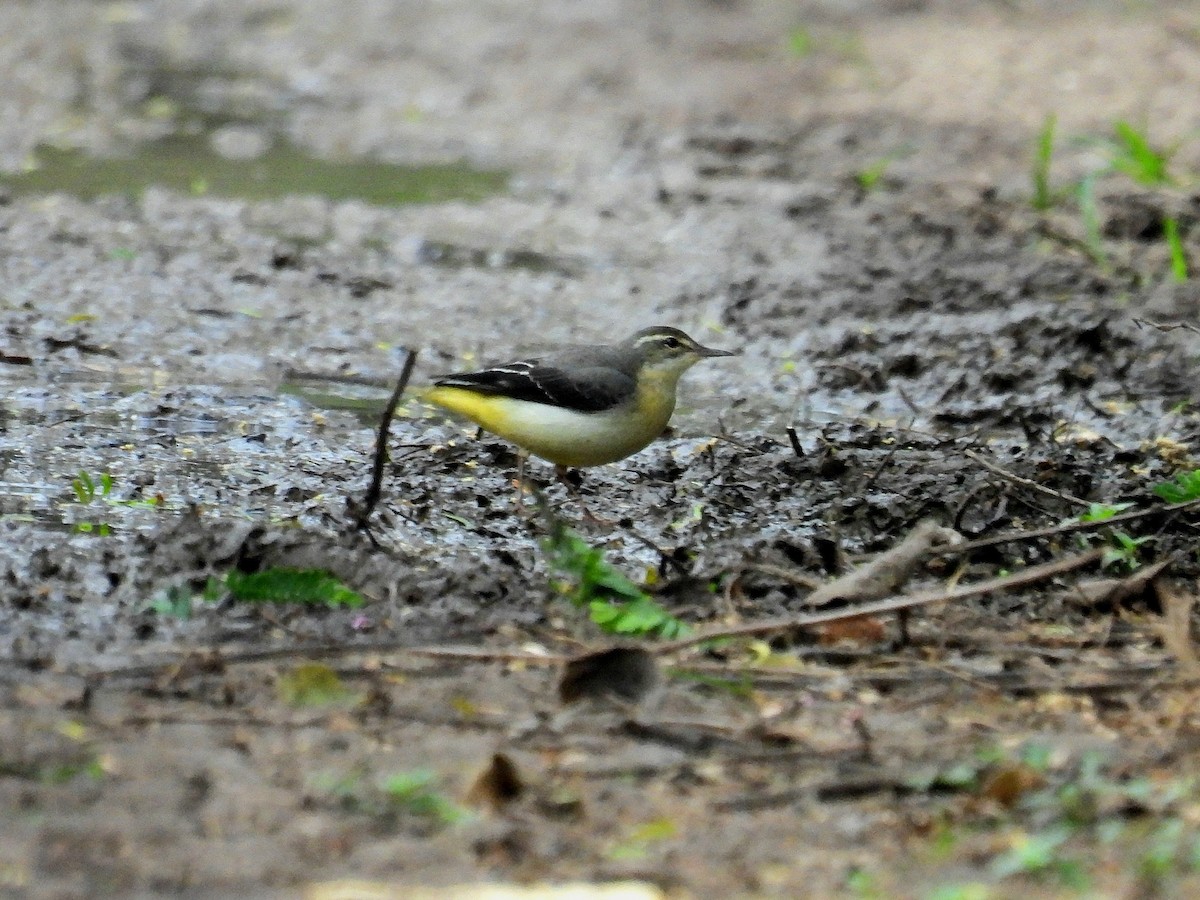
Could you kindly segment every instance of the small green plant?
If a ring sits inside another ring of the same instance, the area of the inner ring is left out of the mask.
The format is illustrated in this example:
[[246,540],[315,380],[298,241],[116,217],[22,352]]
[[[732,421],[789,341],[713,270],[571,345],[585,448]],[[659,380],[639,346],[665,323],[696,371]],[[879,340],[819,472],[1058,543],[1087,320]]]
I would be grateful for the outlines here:
[[[97,479],[85,470],[80,469],[77,475],[72,478],[71,486],[77,501],[82,505],[91,505],[96,499],[107,500],[112,488],[113,482],[111,475],[104,473]],[[107,536],[111,534],[111,526],[106,522],[81,521],[74,524],[73,531],[77,533]]]
[[686,632],[686,626],[648,596],[644,596],[620,603],[593,600],[589,605],[592,621],[605,630],[615,634],[634,635],[657,635],[666,638],[678,637]]
[[1131,508],[1135,504],[1129,503],[1108,504],[1098,503],[1092,503],[1086,512],[1077,517],[1079,522],[1098,522],[1105,521]]
[[[1115,530],[1107,534],[1107,539],[1111,545],[1105,552],[1102,558],[1102,566],[1124,568],[1130,571],[1136,570],[1141,564],[1140,557],[1140,546],[1153,539],[1149,536],[1141,537],[1134,537],[1123,531]],[[1133,503],[1120,503],[1114,504],[1092,503],[1086,512],[1077,517],[1079,522],[1104,522],[1131,508]],[[1085,547],[1089,544],[1089,538],[1085,535],[1080,541]]]
[[1127,175],[1136,182],[1150,186],[1166,186],[1174,183],[1174,178],[1168,173],[1168,164],[1173,151],[1158,151],[1154,149],[1145,133],[1138,130],[1125,121],[1118,121],[1113,125],[1117,140],[1110,145],[1110,158],[1113,169]]
[[1186,502],[1200,498],[1200,468],[1187,472],[1178,472],[1172,481],[1163,482],[1154,486],[1153,491],[1156,495],[1165,501],[1172,504]]
[[[114,485],[114,478],[107,472],[94,476],[81,468],[71,481],[71,487],[77,501],[82,505],[90,505],[98,500],[110,506],[130,508],[158,508],[161,504],[161,498],[157,497],[150,500],[120,500],[111,496]],[[105,522],[97,523],[89,521],[76,523],[74,530],[80,533],[92,533],[102,535],[110,535],[112,526]]]
[[362,606],[365,601],[362,595],[344,585],[327,571],[311,569],[270,568],[256,573],[245,573],[234,570],[226,574],[224,586],[236,601],[254,602],[293,603],[356,608]]
[[[1084,230],[1083,247],[1093,262],[1106,272],[1110,269],[1109,254],[1102,237],[1102,216],[1097,194],[1097,183],[1114,173],[1124,175],[1136,183],[1152,187],[1163,187],[1176,184],[1177,180],[1168,167],[1176,148],[1162,150],[1154,147],[1145,132],[1124,121],[1116,121],[1113,125],[1113,138],[1096,141],[1107,156],[1106,163],[1085,175],[1075,184],[1075,195]],[[1032,170],[1033,192],[1031,203],[1038,212],[1050,209],[1061,197],[1051,187],[1049,173],[1053,152],[1056,121],[1053,115],[1047,117],[1038,137]],[[1188,265],[1177,218],[1164,217],[1163,228],[1170,255],[1172,277],[1180,282],[1188,279]]]
[[1170,216],[1163,219],[1164,233],[1169,250],[1172,276],[1175,281],[1181,283],[1186,282],[1189,277],[1189,269],[1186,255],[1179,232],[1178,218]]
[[1133,571],[1141,566],[1140,549],[1143,544],[1153,540],[1152,536],[1133,537],[1122,531],[1114,531],[1111,536],[1111,545],[1104,553],[1101,560],[1102,567],[1122,568],[1128,571]]
[[879,885],[877,877],[871,871],[854,865],[847,873],[845,879],[845,886],[850,896],[864,900],[878,900],[886,895]]
[[[921,784],[946,790],[958,783],[990,802],[980,805],[981,817],[973,821],[955,820],[957,833],[974,828],[998,829],[1004,848],[993,852],[987,866],[994,879],[1021,878],[1075,891],[1090,891],[1092,875],[1110,882],[1115,870],[1125,869],[1145,887],[1138,896],[1172,895],[1176,879],[1189,876],[1200,865],[1200,833],[1190,814],[1196,802],[1199,782],[1193,777],[1164,778],[1162,772],[1131,777],[1126,759],[1112,762],[1100,751],[1085,752],[1074,758],[1047,745],[1029,744],[1018,750],[999,744],[984,747],[963,762],[943,763],[921,779]],[[957,854],[956,842],[946,842],[947,827],[933,832],[930,847],[945,861]],[[984,897],[993,895],[980,885],[970,894],[960,895],[950,886],[926,898]],[[995,885],[995,897],[1012,893]],[[944,777],[958,769],[959,776]]]
[[1184,821],[1177,818],[1169,818],[1158,826],[1148,838],[1148,844],[1141,856],[1139,863],[1139,873],[1144,880],[1158,887],[1172,872],[1177,870],[1184,855],[1185,831]]
[[102,760],[96,756],[86,761],[75,763],[65,763],[48,766],[39,770],[37,774],[38,780],[48,784],[63,784],[71,781],[78,777],[83,776],[93,781],[102,781],[106,774]]
[[334,705],[355,705],[361,698],[345,686],[335,671],[323,663],[309,662],[280,673],[275,684],[280,700],[291,706],[302,707],[314,707]]
[[[243,602],[291,603],[356,608],[364,604],[364,598],[323,570],[302,570],[282,568],[270,568],[257,573],[229,572],[223,578],[209,577],[198,598],[211,604],[228,597]],[[162,616],[186,619],[192,615],[197,595],[188,585],[173,585],[166,588],[147,604],[146,609]]]
[[972,883],[947,885],[936,888],[927,896],[926,900],[988,900],[992,895],[987,886],[981,883],[973,882]]
[[110,524],[105,522],[96,523],[88,521],[75,523],[72,530],[76,533],[83,534],[94,534],[98,536],[108,536],[112,534]]
[[814,43],[812,35],[809,30],[801,26],[794,29],[788,34],[787,45],[791,54],[799,58],[803,58],[811,54],[814,48]]
[[679,834],[678,825],[671,819],[664,817],[637,825],[631,830],[626,837],[609,848],[605,854],[609,859],[631,861],[643,859],[648,855],[652,847],[674,838]]
[[193,592],[185,585],[174,585],[167,588],[155,597],[148,605],[148,609],[158,615],[183,620],[190,619],[192,614]]
[[755,694],[755,687],[753,679],[747,673],[736,677],[722,677],[703,672],[697,672],[686,669],[672,669],[670,673],[672,677],[700,685],[712,691],[725,693],[743,699],[751,699]]
[[1065,825],[1032,834],[1019,834],[1014,837],[1012,848],[992,861],[992,874],[1002,878],[1017,874],[1024,874],[1053,878],[1065,886],[1079,890],[1086,890],[1090,882],[1082,864],[1067,854],[1064,846],[1073,834]]
[[1054,148],[1054,139],[1057,121],[1056,115],[1048,114],[1038,135],[1032,170],[1033,192],[1032,205],[1035,210],[1043,212],[1052,208],[1058,199],[1050,186],[1050,170]]
[[335,801],[340,808],[347,812],[357,812],[366,811],[364,801],[368,788],[364,785],[362,772],[357,771],[341,774],[327,773],[317,773],[309,778],[309,787],[313,792],[327,796]]
[[854,179],[859,188],[866,194],[881,186],[882,180],[895,158],[891,156],[886,156],[854,174]]
[[471,814],[437,790],[437,779],[433,773],[425,770],[416,770],[391,776],[384,781],[380,789],[390,805],[409,814],[429,820],[440,826],[453,825],[470,818]]
[[589,609],[592,621],[608,632],[630,635],[656,635],[667,638],[679,636],[686,631],[686,625],[671,615],[605,559],[602,551],[591,546],[577,533],[558,522],[553,522],[550,535],[542,544],[550,567],[569,578],[557,585],[575,606]]
[[111,491],[113,484],[112,476],[107,473],[102,473],[97,481],[87,470],[80,469],[78,473],[72,480],[72,487],[78,501],[82,504],[90,504],[98,497],[102,499],[107,499]]
[[400,773],[386,778],[376,784],[369,783],[360,771],[338,774],[328,773],[315,775],[311,781],[311,791],[328,796],[345,812],[363,814],[387,821],[393,820],[401,814],[421,819],[439,828],[458,824],[471,818],[471,812],[456,803],[438,789],[437,777],[434,773],[422,769]]

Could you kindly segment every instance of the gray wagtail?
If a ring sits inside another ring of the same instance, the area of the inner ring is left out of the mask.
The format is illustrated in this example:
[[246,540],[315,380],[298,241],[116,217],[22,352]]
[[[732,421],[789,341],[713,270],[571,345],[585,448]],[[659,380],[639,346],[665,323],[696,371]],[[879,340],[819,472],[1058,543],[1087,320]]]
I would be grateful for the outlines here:
[[703,358],[734,356],[733,352],[704,347],[676,327],[656,326],[642,330],[616,345],[586,346],[564,350],[544,357],[524,359],[478,371],[451,375],[439,379],[423,396],[430,402],[462,415],[487,430],[554,464],[561,480],[567,468],[593,466],[616,462],[642,449],[663,433],[675,408],[677,383],[684,372]]

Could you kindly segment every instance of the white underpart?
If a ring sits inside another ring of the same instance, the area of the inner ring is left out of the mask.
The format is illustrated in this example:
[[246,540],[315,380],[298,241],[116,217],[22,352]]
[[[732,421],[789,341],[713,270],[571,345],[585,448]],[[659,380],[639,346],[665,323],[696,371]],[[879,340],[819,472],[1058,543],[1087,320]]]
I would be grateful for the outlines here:
[[629,407],[621,407],[594,413],[587,413],[521,400],[508,400],[505,404],[505,436],[537,455],[559,464],[570,466],[593,466],[616,461],[642,449],[662,433],[670,416],[670,409],[656,415],[631,418]]

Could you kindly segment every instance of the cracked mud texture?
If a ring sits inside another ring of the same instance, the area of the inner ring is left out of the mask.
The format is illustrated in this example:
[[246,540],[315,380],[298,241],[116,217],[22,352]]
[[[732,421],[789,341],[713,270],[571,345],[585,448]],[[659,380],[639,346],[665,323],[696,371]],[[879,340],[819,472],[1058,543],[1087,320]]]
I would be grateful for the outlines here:
[[[559,707],[552,667],[406,654],[395,646],[574,649],[601,639],[549,586],[538,524],[513,516],[513,449],[408,402],[395,422],[374,547],[348,525],[347,501],[366,491],[375,424],[405,347],[420,351],[417,379],[552,343],[608,340],[649,324],[673,324],[742,356],[703,364],[685,376],[672,433],[625,462],[583,474],[589,506],[618,526],[587,535],[633,578],[657,570],[660,602],[688,621],[801,613],[805,592],[746,566],[765,563],[827,578],[837,556],[878,553],[930,518],[974,538],[1054,524],[1084,511],[1072,501],[1140,504],[1197,453],[1196,332],[1145,323],[1197,320],[1197,281],[1173,282],[1161,222],[1174,216],[1195,260],[1200,201],[1187,184],[1148,189],[1115,177],[1099,182],[1106,266],[1081,250],[1087,236],[1069,203],[1040,216],[1028,206],[1031,148],[1047,113],[1058,114],[1057,186],[1093,169],[1113,121],[1147,123],[1179,172],[1200,170],[1194,90],[1200,75],[1200,20],[1192,4],[714,3],[171,3],[8,4],[0,15],[0,162],[14,173],[40,142],[117,156],[173,127],[175,117],[291,141],[318,155],[416,164],[454,160],[513,173],[510,192],[490,199],[389,208],[309,197],[255,201],[150,191],[90,200],[5,192],[0,210],[0,885],[17,896],[294,896],[302,886],[360,877],[405,889],[465,882],[635,879],[695,896],[848,894],[865,877],[885,896],[926,896],[939,886],[983,881],[1002,896],[1061,890],[1061,883],[996,875],[1001,839],[974,832],[940,856],[936,835],[978,826],[987,797],[911,786],[990,747],[1050,746],[1060,780],[1090,751],[1112,771],[1168,781],[1196,768],[1196,723],[1173,689],[1144,687],[1174,673],[1151,595],[1122,616],[1072,601],[1071,577],[1038,589],[913,613],[911,647],[878,644],[786,648],[802,663],[735,691],[703,678],[668,677],[657,702],[633,712]],[[369,599],[359,610],[205,603],[209,577],[272,566],[328,569]],[[425,769],[456,803],[498,751],[512,759],[527,788],[506,810],[446,826],[381,794],[386,778]],[[1061,557],[1078,545],[1062,537],[984,548],[966,559],[967,580]],[[1195,529],[1187,517],[1147,519],[1145,561],[1178,554],[1172,577],[1195,585]],[[279,688],[313,659],[333,666],[356,699],[310,709],[286,704]],[[1142,870],[1089,844],[1093,888],[1108,896],[1144,896]],[[70,486],[78,471],[112,475],[111,495],[81,504]],[[197,592],[189,619],[151,609],[172,588]],[[534,471],[565,518],[578,516],[544,467]],[[1198,888],[1194,874],[1173,870],[1160,887],[1181,897]],[[695,660],[737,679],[736,654]],[[1003,479],[968,452],[1060,496]],[[1079,688],[1100,672],[1119,682],[1098,695]],[[917,580],[935,588],[954,568],[933,566]],[[872,190],[854,176],[890,159]]]

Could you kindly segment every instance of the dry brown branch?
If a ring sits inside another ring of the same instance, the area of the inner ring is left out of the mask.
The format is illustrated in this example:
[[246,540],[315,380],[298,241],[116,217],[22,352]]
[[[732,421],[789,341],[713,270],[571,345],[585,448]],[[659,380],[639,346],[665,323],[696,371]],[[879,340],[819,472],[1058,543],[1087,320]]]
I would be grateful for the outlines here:
[[966,450],[964,455],[984,468],[1006,480],[1059,500],[1071,503],[1086,508],[1090,506],[1089,502],[1068,493],[1057,491],[1011,472],[988,460],[980,454],[972,450]]
[[933,684],[944,688],[949,686],[948,678],[978,688],[984,687],[1013,694],[1037,694],[1049,691],[1097,695],[1144,690],[1151,685],[1155,691],[1200,687],[1200,676],[1167,677],[1176,670],[1170,661],[1156,661],[1098,675],[1092,668],[1083,673],[1065,673],[1055,677],[1010,670],[990,672],[964,671],[950,665],[931,665],[925,662],[907,669],[839,669],[834,673],[808,670],[789,672],[767,667],[739,667],[722,664],[687,663],[672,670],[727,677],[743,676],[752,678],[757,691],[793,693],[800,689],[819,689],[837,679],[850,679],[855,683],[893,691],[902,688],[923,688]]
[[[98,681],[118,679],[170,676],[181,667],[195,666],[184,671],[188,675],[219,671],[229,666],[248,665],[293,659],[314,659],[325,660],[337,657],[394,653],[410,657],[446,660],[458,660],[464,663],[493,663],[516,662],[530,666],[562,664],[577,654],[541,654],[523,651],[497,650],[460,646],[414,646],[401,640],[353,644],[315,644],[244,651],[225,652],[218,650],[193,651],[182,659],[175,657],[161,661],[114,668],[73,673],[77,677],[84,677]],[[381,668],[393,671],[409,671],[412,667],[393,662],[381,663]]]
[[660,653],[668,653],[688,648],[714,639],[752,636],[807,627],[859,616],[892,612],[924,605],[957,600],[1034,584],[1098,561],[1105,551],[1098,548],[1080,554],[1057,560],[1000,578],[990,579],[944,592],[922,592],[875,602],[850,606],[832,611],[769,619],[728,628],[704,629],[686,637],[654,646],[653,651]]
[[880,599],[894,592],[908,580],[919,563],[934,550],[951,550],[964,541],[957,531],[927,521],[920,523],[899,543],[848,574],[817,588],[805,601],[809,606],[818,607],[837,601],[862,602]]
[[1139,327],[1145,326],[1159,331],[1166,332],[1181,329],[1196,333],[1200,333],[1200,326],[1195,324],[1181,321],[1160,323],[1145,319],[1136,317],[1131,320]]
[[1168,557],[1155,563],[1143,567],[1123,578],[1102,578],[1083,581],[1073,587],[1066,595],[1066,599],[1081,607],[1091,607],[1106,603],[1116,605],[1127,599],[1140,595],[1158,575],[1174,561],[1174,557]]
[[987,538],[983,538],[968,542],[956,548],[956,552],[967,552],[1006,543],[1017,542],[1084,531],[1092,531],[1156,515],[1164,515],[1194,509],[1200,507],[1200,499],[1193,499],[1179,503],[1163,505],[1120,513],[1104,520],[1090,521],[1071,520],[1058,525],[1018,532],[1011,532]]
[[796,430],[794,426],[788,425],[785,430],[788,437],[791,448],[796,457],[803,459],[805,455]]
[[401,397],[409,382],[417,357],[416,350],[405,349],[405,358],[401,372],[381,419],[376,442],[371,480],[367,493],[359,506],[353,511],[353,520],[356,529],[365,530],[374,543],[374,538],[368,528],[368,521],[380,498],[383,471],[387,456],[387,440],[391,422]]
[[917,565],[932,552],[954,547],[965,542],[957,531],[928,522],[921,522],[900,543],[866,562],[850,573],[828,582],[804,573],[794,572],[784,567],[758,563],[746,565],[743,570],[769,575],[794,585],[810,589],[813,593],[805,599],[809,606],[820,606],[837,601],[862,602],[882,598],[894,592],[910,578]]

